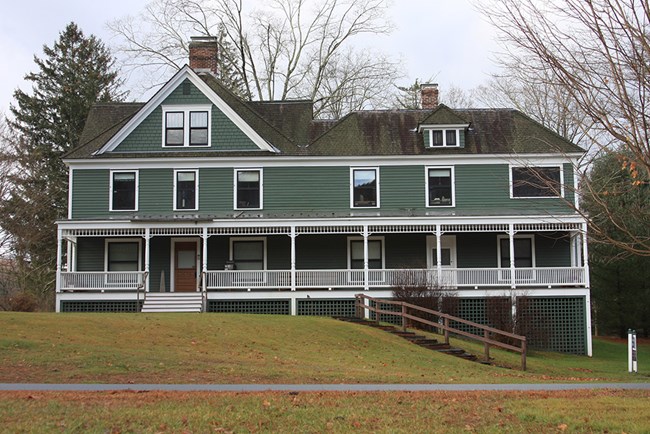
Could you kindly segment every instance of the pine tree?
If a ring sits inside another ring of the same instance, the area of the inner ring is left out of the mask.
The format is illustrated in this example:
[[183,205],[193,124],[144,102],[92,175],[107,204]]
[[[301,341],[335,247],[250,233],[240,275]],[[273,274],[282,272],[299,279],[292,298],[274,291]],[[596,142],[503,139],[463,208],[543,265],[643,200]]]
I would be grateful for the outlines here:
[[43,294],[52,293],[56,258],[56,233],[55,220],[66,217],[67,203],[67,170],[61,158],[64,153],[77,145],[89,110],[94,103],[121,100],[126,95],[120,91],[121,82],[114,67],[114,59],[102,42],[93,35],[86,37],[75,23],[69,23],[52,47],[43,46],[44,58],[33,57],[39,71],[26,74],[25,79],[33,85],[31,94],[18,89],[14,92],[15,103],[9,107],[14,118],[8,120],[13,134],[1,151],[3,160],[11,161],[14,168],[8,180],[9,188],[0,207],[0,225],[10,240],[11,249],[17,261],[18,268],[25,271],[24,288]]

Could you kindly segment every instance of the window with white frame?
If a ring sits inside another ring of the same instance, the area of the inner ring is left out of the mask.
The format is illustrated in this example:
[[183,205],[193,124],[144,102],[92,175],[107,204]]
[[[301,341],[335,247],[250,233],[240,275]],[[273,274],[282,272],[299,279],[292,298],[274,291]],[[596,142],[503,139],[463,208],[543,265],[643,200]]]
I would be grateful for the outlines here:
[[352,189],[351,194],[351,208],[375,208],[379,207],[379,172],[378,168],[351,168],[351,185]]
[[163,106],[163,147],[205,147],[210,145],[211,117],[211,105],[193,105],[191,106]]
[[426,174],[427,196],[427,207],[454,206],[454,172],[453,167],[426,167]]
[[266,238],[231,238],[230,247],[230,258],[233,262],[236,270],[266,270]]
[[561,166],[511,166],[511,198],[530,198],[553,197],[559,197],[563,196],[563,190],[562,185],[563,181]]
[[111,171],[110,188],[110,211],[137,211],[138,182],[138,171]]
[[[514,264],[515,268],[530,268],[535,267],[535,256],[534,235],[516,235],[513,240],[514,248]],[[509,237],[505,236],[498,236],[499,264],[499,268],[510,268],[510,244]]]
[[185,171],[183,170],[176,170],[174,173],[174,210],[198,210],[198,171],[194,170]]
[[[383,269],[385,264],[384,257],[384,238],[370,238],[368,241],[368,269]],[[349,238],[349,269],[364,269],[364,243],[362,238],[353,237],[355,238]]]
[[105,270],[110,272],[131,271],[139,271],[141,268],[140,245],[140,241],[124,240],[119,239],[117,240],[106,240],[106,253]]
[[245,169],[240,170],[235,170],[235,209],[262,209],[263,205],[262,198],[262,173],[261,169]]
[[461,129],[454,128],[452,129],[443,128],[439,129],[430,129],[425,131],[426,134],[428,131],[429,138],[428,142],[430,147],[456,147],[460,146],[460,139]]

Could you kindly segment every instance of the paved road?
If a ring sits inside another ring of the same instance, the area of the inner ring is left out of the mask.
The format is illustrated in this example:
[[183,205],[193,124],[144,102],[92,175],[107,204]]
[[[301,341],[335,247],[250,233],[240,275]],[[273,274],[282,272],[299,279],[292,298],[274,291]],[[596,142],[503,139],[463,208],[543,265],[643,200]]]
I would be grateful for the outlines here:
[[425,391],[547,391],[601,389],[639,389],[650,390],[650,383],[568,383],[546,384],[298,384],[294,385],[290,384],[48,384],[26,383],[0,383],[0,391],[65,391],[84,392],[107,391],[169,391],[192,392],[204,391],[211,392],[260,392],[269,391],[292,392],[369,392],[402,391],[418,392]]

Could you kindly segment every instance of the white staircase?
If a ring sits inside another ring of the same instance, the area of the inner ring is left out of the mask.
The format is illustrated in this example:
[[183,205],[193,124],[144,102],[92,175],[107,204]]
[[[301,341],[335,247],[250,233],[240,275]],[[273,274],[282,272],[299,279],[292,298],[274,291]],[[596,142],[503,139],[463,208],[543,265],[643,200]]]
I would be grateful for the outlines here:
[[203,296],[202,292],[162,292],[164,293],[149,292],[146,295],[141,312],[146,313],[171,312],[194,312],[199,313],[203,311]]

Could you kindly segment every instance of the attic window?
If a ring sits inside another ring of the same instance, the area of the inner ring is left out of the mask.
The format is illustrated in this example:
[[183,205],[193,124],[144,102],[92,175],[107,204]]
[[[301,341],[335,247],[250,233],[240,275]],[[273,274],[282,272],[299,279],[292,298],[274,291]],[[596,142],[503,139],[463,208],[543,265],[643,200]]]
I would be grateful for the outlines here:
[[211,124],[211,105],[190,105],[188,106],[163,106],[163,147],[205,147],[210,146]]
[[[456,147],[460,146],[460,129],[431,129],[429,130],[425,130],[425,135],[428,133],[428,147]],[[425,144],[427,141],[427,137],[425,136]]]

